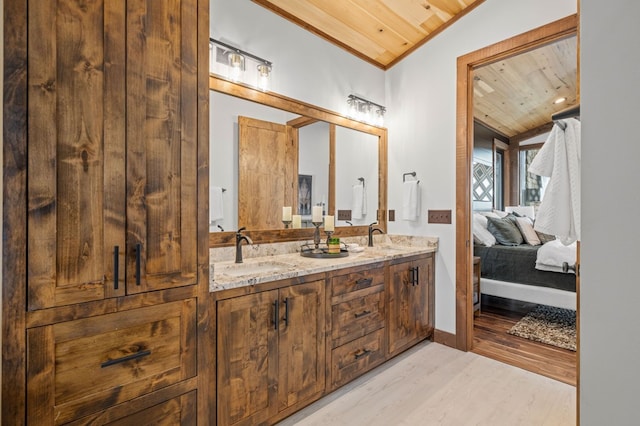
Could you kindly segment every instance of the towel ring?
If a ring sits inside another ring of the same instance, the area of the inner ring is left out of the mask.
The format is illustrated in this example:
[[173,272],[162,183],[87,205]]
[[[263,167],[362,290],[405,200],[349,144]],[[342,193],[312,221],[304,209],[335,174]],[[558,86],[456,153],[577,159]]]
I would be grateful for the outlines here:
[[[409,175],[415,178],[416,176],[416,172],[414,171],[412,172],[404,173],[403,176],[403,182],[406,182],[406,176]],[[417,183],[421,182],[418,179]]]
[[363,188],[365,185],[365,179],[363,177],[359,177],[358,180],[362,182]]

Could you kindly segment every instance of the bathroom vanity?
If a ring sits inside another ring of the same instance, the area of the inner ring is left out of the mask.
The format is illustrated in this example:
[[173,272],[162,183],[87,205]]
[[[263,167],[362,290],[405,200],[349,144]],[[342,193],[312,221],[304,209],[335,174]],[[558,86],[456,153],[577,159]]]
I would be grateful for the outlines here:
[[[273,424],[381,364],[424,339],[432,337],[434,328],[434,256],[438,240],[429,238],[383,236],[379,237],[377,245],[342,258],[318,259],[303,257],[294,252],[252,257],[239,264],[228,261],[213,263],[210,287],[210,312],[215,321],[208,344],[216,357],[217,370],[210,386],[215,386],[216,406],[212,411],[218,425]],[[212,251],[212,257],[224,255]],[[289,248],[296,247],[295,243],[288,243]],[[274,254],[273,249],[260,248]]]

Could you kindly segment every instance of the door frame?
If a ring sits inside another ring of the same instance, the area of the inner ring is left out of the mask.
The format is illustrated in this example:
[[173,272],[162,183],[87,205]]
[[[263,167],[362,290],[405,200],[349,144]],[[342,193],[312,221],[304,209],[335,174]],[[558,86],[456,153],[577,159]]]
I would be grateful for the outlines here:
[[457,83],[456,146],[456,348],[465,351],[471,350],[473,343],[472,252],[471,235],[472,237],[471,184],[472,173],[471,164],[473,149],[473,70],[477,67],[498,61],[564,38],[577,35],[578,31],[578,15],[574,14],[546,25],[459,57],[457,61]]

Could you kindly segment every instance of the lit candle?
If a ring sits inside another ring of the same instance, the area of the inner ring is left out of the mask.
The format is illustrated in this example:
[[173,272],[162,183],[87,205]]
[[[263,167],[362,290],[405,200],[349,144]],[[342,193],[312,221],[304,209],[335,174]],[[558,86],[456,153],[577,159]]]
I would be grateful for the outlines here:
[[334,216],[332,215],[328,215],[324,217],[324,231],[327,232],[333,232],[334,230]]
[[312,222],[318,223],[322,223],[322,207],[320,206],[313,206],[312,211]]
[[302,227],[301,216],[302,215],[293,215],[292,218],[292,227],[296,229]]
[[292,207],[290,206],[284,206],[282,209],[282,220],[285,221],[291,221],[292,219]]

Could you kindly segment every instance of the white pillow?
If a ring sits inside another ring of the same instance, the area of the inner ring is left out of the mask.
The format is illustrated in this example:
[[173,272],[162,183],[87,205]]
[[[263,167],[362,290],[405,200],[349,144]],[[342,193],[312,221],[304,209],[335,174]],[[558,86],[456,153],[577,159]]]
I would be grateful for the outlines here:
[[494,208],[493,213],[499,217],[497,218],[502,218],[506,217],[509,213],[508,213],[504,211],[496,210]]
[[492,217],[498,219],[502,218],[497,213],[493,212],[481,212],[477,214],[479,214],[485,217]]
[[496,244],[496,240],[494,236],[475,219],[473,222],[473,231],[474,241],[484,245],[490,247]]
[[530,218],[526,217],[516,217],[516,223],[526,243],[533,246],[540,245],[541,242],[538,236],[533,227],[533,224]]
[[487,216],[484,215],[479,213],[474,213],[473,217],[474,225],[477,223],[477,224],[481,226],[485,229],[487,229],[488,223]]

